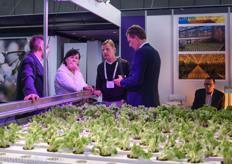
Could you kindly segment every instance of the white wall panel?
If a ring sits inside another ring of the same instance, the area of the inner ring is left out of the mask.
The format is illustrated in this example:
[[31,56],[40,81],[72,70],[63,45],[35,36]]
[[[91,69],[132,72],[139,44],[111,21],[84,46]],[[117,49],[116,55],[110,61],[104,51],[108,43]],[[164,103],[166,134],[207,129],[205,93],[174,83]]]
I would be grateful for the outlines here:
[[58,46],[57,42],[58,38],[57,36],[50,38],[49,47],[48,65],[48,93],[49,91],[48,95],[50,96],[55,95],[55,92],[54,81],[57,69],[57,58],[58,50]]
[[102,62],[102,56],[101,47],[102,43],[99,41],[87,41],[87,73],[87,84],[92,86],[96,86],[96,82],[97,70],[98,65]]
[[172,54],[172,45],[171,47],[172,42],[171,31],[172,33],[171,16],[148,16],[147,19],[146,30],[147,28],[147,39],[150,44],[158,51],[161,58],[161,66],[159,82],[159,90],[160,100],[161,104],[167,101],[168,99],[168,95],[171,94],[172,90],[171,86],[172,86],[171,80],[172,70],[172,60],[171,62]]

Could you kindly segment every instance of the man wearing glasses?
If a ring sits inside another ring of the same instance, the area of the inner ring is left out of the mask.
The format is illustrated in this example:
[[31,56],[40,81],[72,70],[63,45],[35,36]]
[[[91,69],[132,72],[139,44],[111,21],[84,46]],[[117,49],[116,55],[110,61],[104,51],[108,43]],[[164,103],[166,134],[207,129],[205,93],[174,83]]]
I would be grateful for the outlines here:
[[195,93],[195,98],[192,107],[192,109],[197,109],[201,107],[205,104],[209,106],[215,107],[218,110],[224,109],[225,103],[225,97],[224,93],[216,89],[215,88],[215,79],[208,77],[210,78],[205,79],[204,86],[206,88],[202,89],[198,89]]

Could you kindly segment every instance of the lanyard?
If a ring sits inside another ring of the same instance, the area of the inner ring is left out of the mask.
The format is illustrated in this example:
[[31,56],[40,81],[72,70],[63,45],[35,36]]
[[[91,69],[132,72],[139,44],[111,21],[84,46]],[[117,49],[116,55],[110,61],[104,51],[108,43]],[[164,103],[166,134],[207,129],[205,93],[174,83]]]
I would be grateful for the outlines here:
[[[106,69],[106,60],[104,63],[104,69],[105,79],[108,80]],[[113,79],[115,79],[116,71],[118,66],[118,62],[117,62],[114,70]]]

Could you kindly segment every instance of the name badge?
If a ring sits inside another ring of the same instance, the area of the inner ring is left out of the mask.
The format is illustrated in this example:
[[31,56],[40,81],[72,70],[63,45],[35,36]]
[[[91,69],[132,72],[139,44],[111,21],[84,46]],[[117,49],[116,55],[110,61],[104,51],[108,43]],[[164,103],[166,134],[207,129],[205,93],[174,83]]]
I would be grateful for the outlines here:
[[106,86],[108,88],[114,88],[114,81],[107,81]]

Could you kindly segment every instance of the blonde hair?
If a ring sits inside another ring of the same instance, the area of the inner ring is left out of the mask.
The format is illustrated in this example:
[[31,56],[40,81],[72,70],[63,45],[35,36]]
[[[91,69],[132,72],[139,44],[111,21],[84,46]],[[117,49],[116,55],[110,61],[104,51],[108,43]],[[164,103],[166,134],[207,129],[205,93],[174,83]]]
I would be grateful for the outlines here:
[[110,44],[110,47],[111,45],[114,49],[115,48],[115,44],[114,43],[111,39],[108,39],[104,41],[102,45]]

